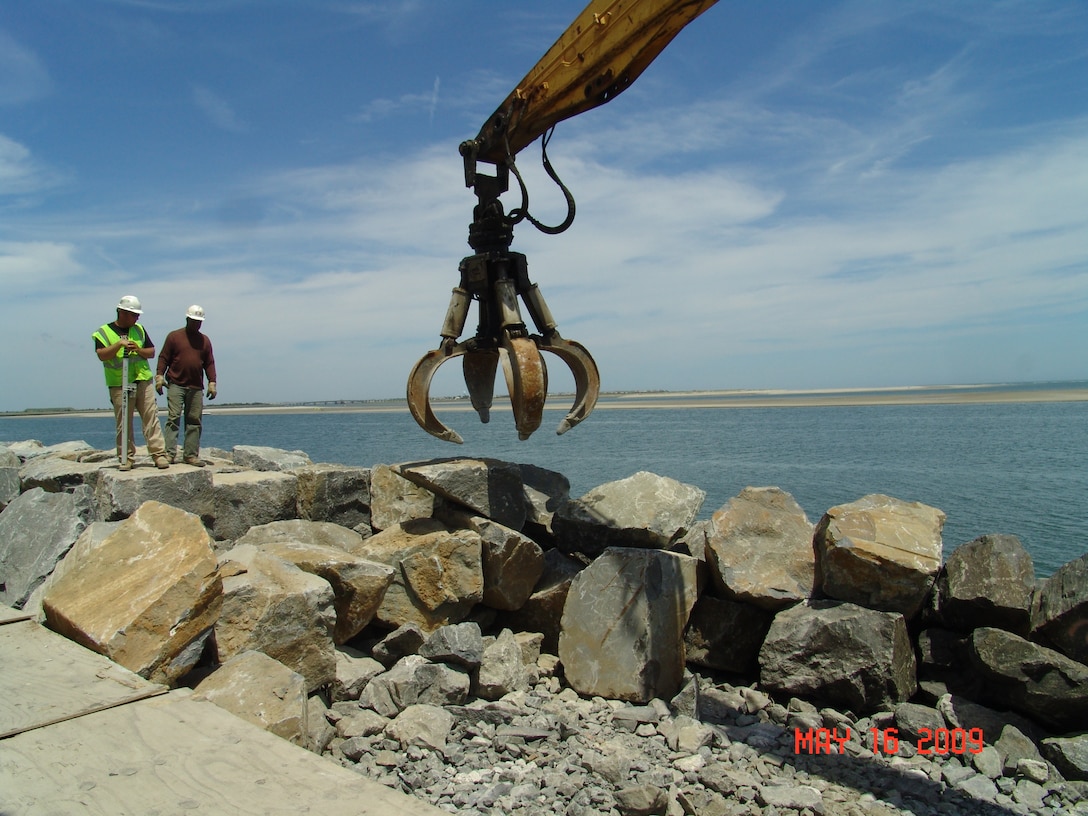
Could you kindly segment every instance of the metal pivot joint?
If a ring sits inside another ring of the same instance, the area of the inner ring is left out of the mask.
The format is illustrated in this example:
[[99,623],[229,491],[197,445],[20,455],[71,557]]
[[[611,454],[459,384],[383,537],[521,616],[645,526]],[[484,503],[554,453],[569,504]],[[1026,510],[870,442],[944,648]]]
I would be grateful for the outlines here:
[[[466,184],[473,187],[479,200],[469,230],[469,243],[476,253],[461,260],[459,285],[454,288],[442,327],[440,345],[419,359],[408,379],[407,398],[412,416],[425,431],[442,440],[459,443],[464,439],[438,419],[430,405],[429,388],[435,372],[444,361],[460,356],[470,402],[484,424],[489,421],[497,370],[501,363],[520,440],[526,440],[540,426],[547,393],[547,370],[541,351],[547,351],[559,357],[573,373],[576,391],[574,404],[556,431],[561,435],[589,416],[597,402],[600,386],[599,372],[591,355],[581,344],[563,338],[538,286],[529,280],[526,257],[509,249],[513,236],[513,224],[523,216],[507,215],[497,197],[507,190],[508,166],[500,163],[494,176],[479,173],[471,141],[461,146],[466,168]],[[459,341],[473,300],[478,304],[479,321],[475,336]],[[536,333],[531,333],[522,315],[519,300],[526,308]]]

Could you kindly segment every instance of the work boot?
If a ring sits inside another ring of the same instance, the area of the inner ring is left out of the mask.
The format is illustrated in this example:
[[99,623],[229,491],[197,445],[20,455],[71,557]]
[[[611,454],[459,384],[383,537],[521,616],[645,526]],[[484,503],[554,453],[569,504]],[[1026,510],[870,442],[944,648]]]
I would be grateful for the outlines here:
[[184,458],[184,463],[192,466],[199,467],[205,467],[205,462],[198,457],[194,456],[188,456]]
[[161,454],[154,457],[154,461],[157,468],[162,469],[166,469],[170,467],[170,463],[167,456],[163,454]]
[[120,462],[119,467],[119,471],[131,471],[133,467],[132,460],[127,460]]

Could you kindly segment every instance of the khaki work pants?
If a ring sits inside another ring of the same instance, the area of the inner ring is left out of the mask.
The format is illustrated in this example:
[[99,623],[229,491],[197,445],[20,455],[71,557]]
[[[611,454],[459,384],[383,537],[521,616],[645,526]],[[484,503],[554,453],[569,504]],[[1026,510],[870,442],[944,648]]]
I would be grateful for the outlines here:
[[[153,457],[165,455],[165,446],[157,412],[158,408],[151,379],[136,382],[135,392],[130,398],[127,420],[128,440],[128,460],[132,461],[136,454],[133,426],[134,414],[138,412],[142,422],[142,430],[148,451]],[[116,425],[116,448],[119,460],[124,461],[121,450],[122,428],[122,387],[109,387],[110,400],[113,406]]]

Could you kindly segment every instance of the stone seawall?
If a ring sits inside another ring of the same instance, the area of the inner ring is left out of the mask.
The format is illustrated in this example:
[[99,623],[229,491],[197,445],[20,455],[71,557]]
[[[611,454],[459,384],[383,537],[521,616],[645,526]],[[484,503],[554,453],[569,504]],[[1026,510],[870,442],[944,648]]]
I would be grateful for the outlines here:
[[47,626],[150,679],[196,692],[286,738],[458,813],[691,813],[914,812],[1088,813],[1088,554],[1036,583],[1031,558],[1013,534],[995,532],[944,552],[941,509],[875,494],[833,508],[811,522],[790,495],[774,487],[748,487],[704,521],[695,522],[705,496],[701,488],[643,471],[572,498],[563,475],[526,464],[462,458],[361,468],[311,462],[305,453],[251,446],[205,451],[208,466],[118,471],[113,455],[78,442],[47,447],[27,440],[0,446],[0,602],[34,612]]

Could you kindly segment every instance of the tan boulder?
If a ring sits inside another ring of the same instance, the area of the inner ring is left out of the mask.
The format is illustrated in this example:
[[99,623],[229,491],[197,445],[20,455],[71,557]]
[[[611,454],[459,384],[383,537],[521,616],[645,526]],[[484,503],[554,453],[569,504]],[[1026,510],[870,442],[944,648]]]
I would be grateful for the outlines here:
[[404,478],[388,465],[376,465],[371,472],[371,527],[376,531],[389,529],[399,523],[415,519],[430,518],[439,499],[434,493]]
[[467,529],[477,533],[483,541],[482,561],[484,584],[482,603],[494,609],[503,610],[516,610],[522,607],[532,593],[544,569],[544,556],[541,547],[534,541],[516,530],[481,516],[454,511],[439,513],[440,518],[452,527]]
[[218,617],[223,589],[210,536],[196,515],[152,500],[143,504],[98,546],[91,549],[56,582],[42,599],[47,626],[154,682],[172,683],[192,668],[200,654],[199,642],[209,633]]
[[910,618],[920,610],[932,587],[942,561],[941,531],[946,517],[941,510],[916,502],[908,502],[874,493],[854,502],[830,508],[817,526],[814,538],[817,561],[817,585],[828,597],[857,604],[875,610],[899,612]]
[[398,524],[362,541],[352,552],[366,559],[389,565],[395,569],[394,579],[386,592],[375,619],[389,629],[413,622],[427,633],[447,624],[460,622],[483,597],[482,541],[479,535],[469,530],[450,530],[434,519],[418,519]]
[[751,604],[769,611],[776,611],[811,597],[815,577],[815,557],[812,544],[813,526],[792,496],[776,487],[748,487],[713,514],[707,530],[706,555],[714,582],[724,597]]
[[221,557],[224,599],[215,631],[219,659],[224,662],[247,651],[256,651],[265,654],[305,677],[309,691],[330,683],[335,679],[336,656],[333,632],[336,622],[333,589],[327,581],[253,545],[239,545]]
[[195,687],[194,696],[211,702],[239,717],[297,745],[307,747],[311,741],[308,724],[306,683],[303,677],[267,655],[252,650],[240,654],[225,663]]
[[321,577],[331,585],[335,597],[336,623],[333,635],[336,644],[343,644],[356,635],[372,621],[388,588],[394,579],[394,570],[391,566],[362,558],[335,547],[286,540],[267,544],[262,547],[263,551],[293,564],[304,571]]

